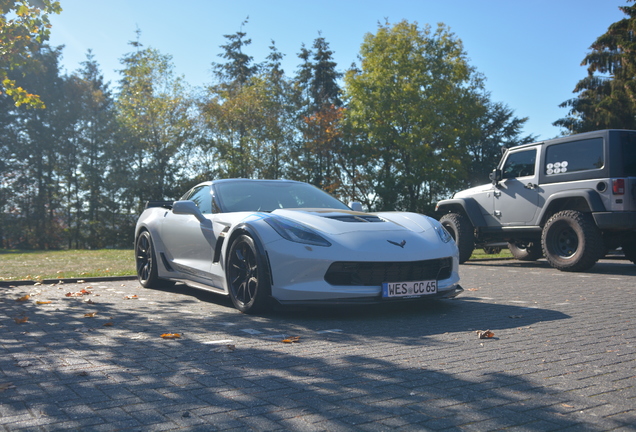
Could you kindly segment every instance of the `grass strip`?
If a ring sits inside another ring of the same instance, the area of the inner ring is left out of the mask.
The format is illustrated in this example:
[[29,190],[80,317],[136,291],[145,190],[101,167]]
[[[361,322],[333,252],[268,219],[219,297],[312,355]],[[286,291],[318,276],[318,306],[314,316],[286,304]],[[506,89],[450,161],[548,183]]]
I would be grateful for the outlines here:
[[133,250],[125,249],[79,250],[43,251],[12,250],[0,249],[0,281],[31,280],[115,276],[130,276],[135,275],[135,259]]

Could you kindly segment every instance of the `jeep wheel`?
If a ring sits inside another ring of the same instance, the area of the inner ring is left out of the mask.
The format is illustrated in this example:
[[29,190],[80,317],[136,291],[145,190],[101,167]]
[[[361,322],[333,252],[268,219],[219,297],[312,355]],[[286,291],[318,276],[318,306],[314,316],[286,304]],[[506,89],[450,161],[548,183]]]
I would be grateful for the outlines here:
[[501,252],[502,248],[497,246],[484,246],[483,249],[485,254],[489,254],[491,255],[498,254]]
[[636,265],[636,235],[633,234],[626,237],[626,238],[622,243],[622,249],[625,257],[631,261]]
[[551,217],[543,228],[542,237],[543,253],[551,266],[562,271],[585,271],[594,265],[602,256],[604,249],[602,234],[589,214],[585,214],[578,211],[566,210],[557,213]]
[[533,242],[509,242],[508,247],[511,253],[515,259],[523,261],[535,261],[542,257],[543,253],[540,245]]
[[458,246],[459,252],[459,263],[463,263],[469,259],[474,249],[474,228],[468,218],[460,214],[454,213],[448,213],[440,218],[440,222],[453,238]]

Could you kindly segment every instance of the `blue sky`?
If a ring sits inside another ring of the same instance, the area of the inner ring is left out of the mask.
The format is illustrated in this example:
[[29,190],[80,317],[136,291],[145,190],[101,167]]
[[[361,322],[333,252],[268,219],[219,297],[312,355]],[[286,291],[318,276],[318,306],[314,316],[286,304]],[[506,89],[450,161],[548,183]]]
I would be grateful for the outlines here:
[[443,23],[462,41],[471,65],[486,77],[486,87],[495,102],[503,102],[514,110],[516,117],[529,117],[524,132],[545,139],[559,135],[561,130],[551,125],[568,112],[557,105],[572,97],[575,84],[587,73],[580,64],[593,41],[607,30],[609,25],[625,17],[618,7],[630,4],[625,0],[330,0],[313,1],[293,0],[196,0],[185,1],[165,0],[60,0],[64,12],[51,18],[52,24],[50,43],[55,46],[64,45],[63,66],[69,73],[79,68],[91,48],[106,78],[114,88],[119,77],[120,58],[132,49],[128,42],[136,39],[135,29],[141,29],[141,43],[172,56],[177,74],[183,75],[189,84],[196,87],[212,82],[211,62],[219,62],[220,45],[227,42],[223,35],[236,33],[249,15],[249,22],[242,28],[253,41],[246,51],[257,63],[265,60],[272,40],[285,56],[283,65],[288,76],[292,76],[300,62],[297,55],[303,42],[309,48],[320,33],[329,43],[340,71],[345,71],[356,59],[365,34],[376,32],[378,22],[396,23],[404,19],[421,25]]

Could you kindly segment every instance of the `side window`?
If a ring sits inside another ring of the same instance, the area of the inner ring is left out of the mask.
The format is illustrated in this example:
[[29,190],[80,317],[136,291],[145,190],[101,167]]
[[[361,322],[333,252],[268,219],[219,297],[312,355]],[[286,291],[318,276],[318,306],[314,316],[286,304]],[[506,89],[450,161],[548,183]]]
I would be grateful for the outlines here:
[[552,175],[598,169],[603,168],[604,164],[603,141],[602,137],[592,139],[575,141],[548,146],[546,150],[546,165],[544,168],[546,175]]
[[211,197],[210,186],[205,185],[194,189],[192,191],[189,195],[188,199],[192,201],[199,207],[200,211],[204,214],[208,214],[212,213],[212,206]]
[[536,148],[510,153],[506,160],[502,170],[502,176],[504,179],[528,176],[532,176],[535,172],[536,154]]

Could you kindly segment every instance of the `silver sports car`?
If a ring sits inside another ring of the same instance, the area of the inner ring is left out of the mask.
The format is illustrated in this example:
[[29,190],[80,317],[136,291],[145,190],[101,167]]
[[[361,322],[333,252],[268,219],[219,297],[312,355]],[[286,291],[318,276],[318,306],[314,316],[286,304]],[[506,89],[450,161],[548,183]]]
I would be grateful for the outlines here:
[[[228,179],[201,183],[189,191],[178,201],[149,201],[137,223],[135,237],[136,268],[140,283],[145,287],[161,287],[177,282],[229,296],[238,310],[248,313],[258,312],[273,305],[374,302],[384,302],[426,298],[454,297],[463,291],[458,282],[458,250],[452,238],[436,220],[420,214],[401,212],[368,213],[356,211],[314,186],[297,181]],[[351,206],[361,211],[359,204]]]

